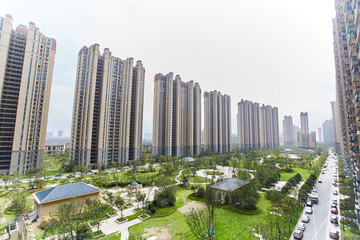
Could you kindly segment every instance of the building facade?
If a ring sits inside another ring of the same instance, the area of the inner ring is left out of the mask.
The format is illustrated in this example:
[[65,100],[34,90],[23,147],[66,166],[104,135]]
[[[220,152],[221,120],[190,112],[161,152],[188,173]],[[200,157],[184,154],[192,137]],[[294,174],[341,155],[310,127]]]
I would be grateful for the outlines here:
[[341,121],[340,116],[339,105],[336,101],[332,101],[331,104],[332,114],[332,118],[334,121],[334,147],[336,152],[340,152],[342,144],[342,136]]
[[215,152],[222,153],[227,152],[231,150],[231,99],[229,95],[223,95],[219,92],[215,90],[216,91],[205,92],[204,95],[204,148],[213,150]]
[[74,97],[70,150],[70,162],[74,162],[77,166],[94,166],[107,165],[111,163],[125,163],[130,160],[139,160],[141,156],[143,114],[144,88],[145,70],[141,61],[137,61],[134,67],[134,58],[129,58],[125,60],[113,56],[109,49],[105,48],[101,56],[98,43],[88,47],[83,47],[79,52]]
[[264,103],[260,108],[260,145],[261,148],[278,148],[279,146],[279,131],[278,108],[276,107],[271,107],[270,105],[266,105],[265,107]]
[[238,145],[240,149],[249,150],[255,150],[260,149],[260,131],[259,126],[260,128],[259,111],[259,103],[253,102],[246,100],[242,100],[238,104],[237,124],[238,138]]
[[323,141],[325,145],[329,145],[333,146],[334,144],[335,137],[334,134],[334,123],[333,119],[329,119],[331,120],[327,120],[322,124],[323,134]]
[[318,127],[318,141],[319,143],[323,143],[323,132],[321,127]]
[[316,134],[314,131],[310,132],[309,133],[308,114],[306,111],[305,113],[301,112],[300,117],[301,127],[301,131],[299,132],[297,132],[297,138],[298,148],[307,149],[316,149]]
[[56,43],[55,39],[47,37],[36,27],[34,23],[30,22],[28,27],[20,25],[13,30],[13,18],[8,14],[6,17],[0,17],[0,143],[0,173],[4,174],[11,173],[18,171],[23,174],[29,169],[43,166],[46,133],[52,78],[56,48]]
[[152,152],[153,156],[161,155],[164,156],[176,156],[199,155],[201,150],[201,89],[199,83],[193,81],[183,82],[178,74],[174,77],[173,72],[166,75],[160,73],[155,75],[154,86],[153,130],[153,135],[152,140],[153,150]]
[[283,144],[286,146],[292,146],[296,144],[296,137],[293,137],[297,135],[296,134],[292,119],[292,116],[284,116],[283,125]]

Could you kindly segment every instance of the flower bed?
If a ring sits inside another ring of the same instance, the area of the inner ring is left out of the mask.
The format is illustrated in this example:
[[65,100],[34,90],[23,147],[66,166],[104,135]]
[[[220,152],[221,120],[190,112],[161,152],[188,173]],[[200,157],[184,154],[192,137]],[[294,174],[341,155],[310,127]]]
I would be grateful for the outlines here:
[[138,216],[139,219],[143,221],[150,218],[150,215],[146,214],[142,215],[144,214],[142,214]]
[[99,223],[98,221],[92,221],[87,224],[92,228],[97,227]]
[[100,238],[106,235],[100,230],[95,232],[94,233],[94,238]]
[[123,217],[124,218],[119,218],[114,221],[117,222],[119,224],[123,223],[128,221],[128,219]]
[[110,218],[118,215],[118,212],[114,211],[114,214],[108,213],[105,214]]
[[223,175],[224,173],[223,172],[215,171],[207,171],[206,174],[209,175]]
[[132,210],[136,213],[139,212],[140,212],[144,209],[141,208],[136,208]]

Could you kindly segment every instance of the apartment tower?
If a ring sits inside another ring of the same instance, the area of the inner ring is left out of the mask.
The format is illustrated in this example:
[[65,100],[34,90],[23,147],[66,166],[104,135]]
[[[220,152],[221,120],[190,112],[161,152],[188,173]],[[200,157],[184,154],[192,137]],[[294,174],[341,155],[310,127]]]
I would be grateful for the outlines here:
[[278,148],[279,146],[279,139],[278,108],[276,107],[271,107],[270,105],[266,105],[265,107],[264,103],[260,108],[260,145],[261,148]]
[[300,116],[301,128],[301,132],[306,133],[310,132],[309,131],[308,118],[308,114],[307,112],[303,113],[305,112],[301,112]]
[[255,150],[260,149],[260,145],[259,114],[259,103],[253,102],[246,100],[241,99],[238,103],[237,126],[238,136],[238,145],[240,149],[249,150]]
[[216,91],[205,92],[204,95],[204,145],[205,149],[211,149],[215,152],[222,153],[227,152],[231,150],[231,99],[229,95],[223,95],[219,92],[215,90]]
[[306,111],[305,113],[301,112],[300,117],[301,127],[301,131],[299,132],[297,132],[297,136],[298,148],[309,149],[316,149],[316,134],[314,131],[310,132],[309,133],[308,114]]
[[296,136],[295,130],[293,123],[292,116],[288,115],[290,116],[284,116],[283,125],[283,138],[284,146],[291,146],[295,145],[295,140]]
[[335,137],[334,128],[334,123],[333,119],[329,119],[331,120],[327,120],[322,124],[323,134],[323,141],[325,145],[329,145],[333,146],[334,144]]
[[70,162],[74,162],[77,166],[96,166],[107,165],[111,163],[125,163],[130,160],[139,160],[141,156],[144,88],[145,70],[141,61],[134,62],[133,58],[129,58],[125,60],[113,56],[109,49],[105,48],[101,56],[98,43],[88,47],[83,47],[79,52],[75,87],[70,148]]
[[152,140],[153,148],[153,155],[172,156],[176,156],[199,155],[201,150],[201,91],[199,83],[193,81],[183,82],[178,74],[174,77],[173,72],[166,75],[160,73],[155,75],[154,84],[154,97],[153,120],[153,136]]
[[20,25],[13,29],[13,19],[9,14],[5,18],[0,16],[0,131],[0,174],[11,174],[15,171],[25,174],[28,169],[43,166],[46,133],[52,78],[56,48],[56,43],[55,39],[47,37],[36,27],[34,23],[30,22],[28,27]]

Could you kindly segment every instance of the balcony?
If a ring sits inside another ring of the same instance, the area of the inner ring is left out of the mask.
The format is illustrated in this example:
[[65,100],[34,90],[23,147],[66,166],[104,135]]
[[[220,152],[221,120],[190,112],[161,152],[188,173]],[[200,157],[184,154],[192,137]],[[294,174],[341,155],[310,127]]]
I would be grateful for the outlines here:
[[354,11],[355,17],[355,25],[358,25],[360,17],[360,1],[358,0],[356,0],[355,5]]

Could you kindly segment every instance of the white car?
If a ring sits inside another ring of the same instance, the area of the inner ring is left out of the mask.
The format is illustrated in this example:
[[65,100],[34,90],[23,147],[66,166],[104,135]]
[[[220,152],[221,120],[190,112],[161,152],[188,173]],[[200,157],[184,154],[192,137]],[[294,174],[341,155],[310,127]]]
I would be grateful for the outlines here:
[[303,223],[298,223],[297,226],[297,230],[305,231],[305,224]]
[[312,207],[306,207],[305,212],[308,214],[312,214],[312,211],[313,213]]
[[306,215],[303,215],[301,219],[302,222],[308,223],[310,219],[310,217]]

